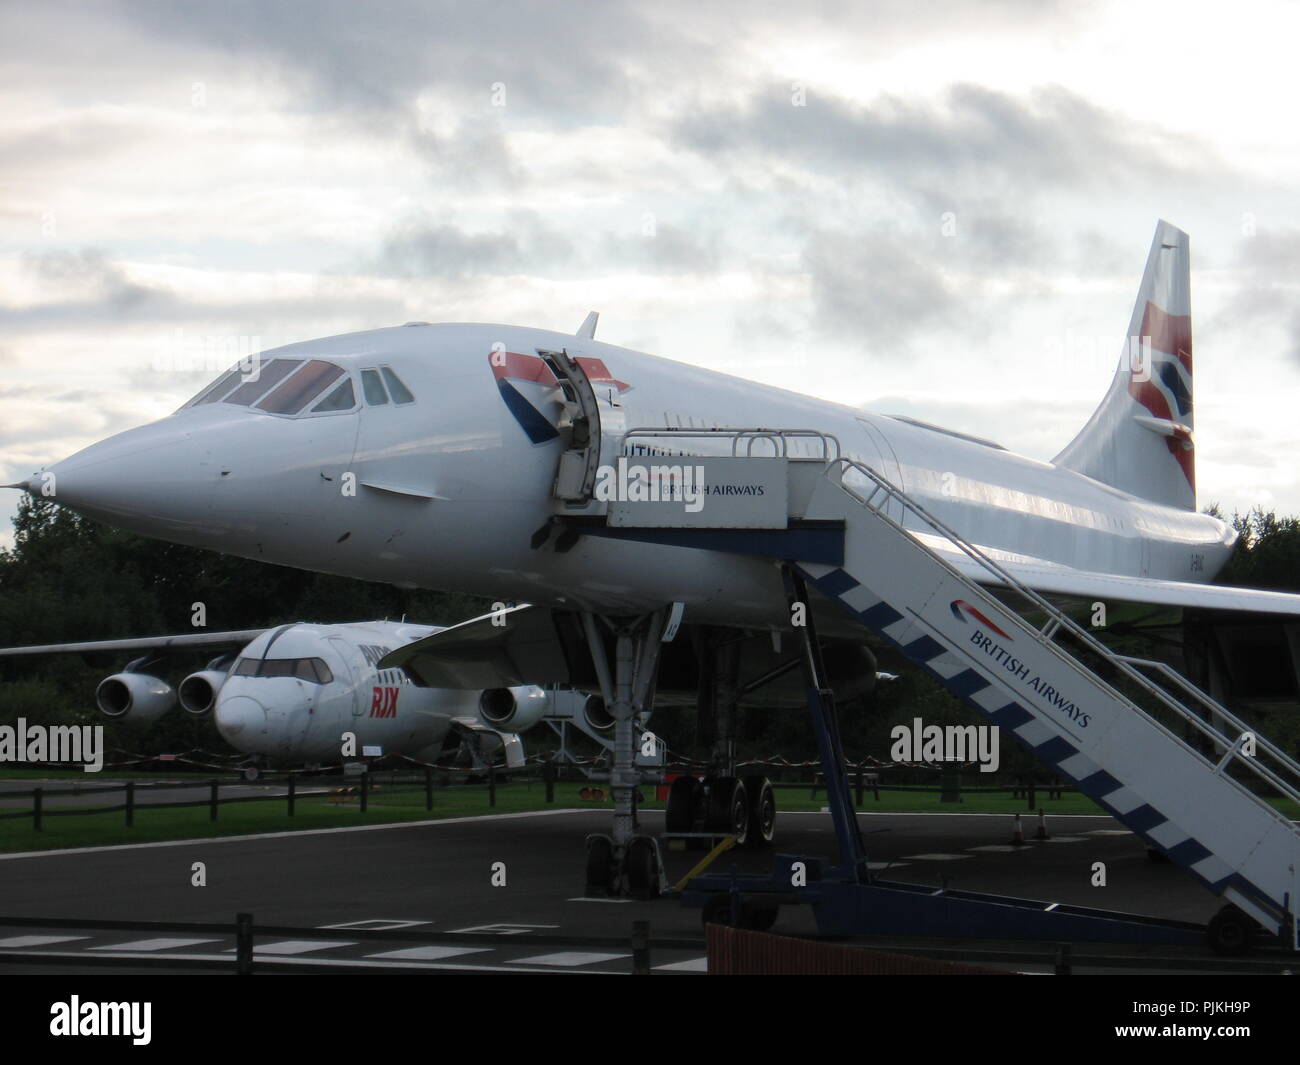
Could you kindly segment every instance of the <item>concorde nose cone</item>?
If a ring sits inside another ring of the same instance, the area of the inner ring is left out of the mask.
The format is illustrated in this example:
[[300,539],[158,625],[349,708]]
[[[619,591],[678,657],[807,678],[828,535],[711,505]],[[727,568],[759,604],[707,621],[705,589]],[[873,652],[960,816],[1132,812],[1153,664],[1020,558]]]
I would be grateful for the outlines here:
[[254,751],[261,746],[268,729],[268,716],[264,707],[253,698],[242,694],[219,700],[214,712],[214,718],[219,733],[234,746],[246,751]]

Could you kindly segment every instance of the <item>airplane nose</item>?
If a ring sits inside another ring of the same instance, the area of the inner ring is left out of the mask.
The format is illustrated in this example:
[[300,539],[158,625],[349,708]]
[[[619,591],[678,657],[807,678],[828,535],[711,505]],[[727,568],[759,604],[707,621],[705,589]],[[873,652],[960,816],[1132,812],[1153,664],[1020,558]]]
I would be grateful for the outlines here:
[[248,750],[266,733],[268,726],[267,712],[261,704],[249,696],[238,695],[219,700],[214,712],[214,717],[218,731],[228,742],[242,750]]

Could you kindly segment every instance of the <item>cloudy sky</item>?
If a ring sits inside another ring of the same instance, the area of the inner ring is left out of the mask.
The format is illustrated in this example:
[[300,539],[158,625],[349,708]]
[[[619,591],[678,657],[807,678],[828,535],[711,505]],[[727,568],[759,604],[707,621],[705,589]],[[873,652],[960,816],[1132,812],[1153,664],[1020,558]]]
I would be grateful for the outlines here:
[[[1209,16],[1179,4],[1000,1],[957,3],[430,2],[24,3],[0,0],[0,484],[28,474],[99,438],[168,413],[239,355],[274,344],[412,320],[509,322],[570,331],[598,308],[601,339],[826,397],[948,424],[1047,460],[1071,437],[1103,394],[1118,356],[1155,221],[1163,216],[1191,233],[1200,503],[1300,513],[1299,421],[1292,406],[1300,381],[1300,126],[1293,120],[1300,13],[1293,4],[1240,2]],[[0,497],[0,544],[18,499]]]

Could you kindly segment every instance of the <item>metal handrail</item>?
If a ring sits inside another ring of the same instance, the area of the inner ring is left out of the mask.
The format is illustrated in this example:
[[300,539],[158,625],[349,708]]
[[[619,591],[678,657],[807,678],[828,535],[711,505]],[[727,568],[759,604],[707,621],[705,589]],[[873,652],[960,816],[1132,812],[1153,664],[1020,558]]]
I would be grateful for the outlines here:
[[[619,447],[620,453],[624,452],[631,437],[650,437],[714,439],[731,438],[731,457],[768,457],[753,455],[753,444],[760,439],[772,443],[775,457],[800,460],[806,457],[790,455],[787,441],[794,439],[809,439],[821,442],[821,455],[809,457],[815,460],[830,463],[841,460],[843,453],[839,440],[835,435],[812,429],[783,429],[720,427],[710,428],[649,426],[628,428],[622,435]],[[746,454],[740,455],[740,445],[743,440],[746,444]]]
[[[882,504],[892,499],[959,548],[967,556],[1051,619],[1053,633],[1063,628],[1172,711],[1218,743],[1263,780],[1274,786],[1287,798],[1300,803],[1300,790],[1254,759],[1236,755],[1237,742],[1207,725],[1199,715],[1141,673],[1127,657],[1116,653],[1037,592],[1030,589],[983,552],[870,467],[844,457],[828,463],[827,472],[844,492],[905,534],[911,534],[873,501],[883,492]],[[1221,705],[1174,672],[1164,667],[1185,689],[1196,693],[1196,697],[1215,713],[1242,730],[1253,732],[1262,747],[1293,777],[1300,781],[1300,765]],[[1165,734],[1217,771],[1218,767],[1105,680],[1097,677],[1114,695],[1140,713]],[[1095,677],[1096,673],[1037,627],[1027,627],[1040,644],[1066,654],[1073,664]],[[866,476],[876,486],[866,495],[843,481],[843,471],[850,468]],[[1235,781],[1238,786],[1264,808],[1295,830],[1291,820]],[[971,581],[939,556],[935,557],[967,584]]]

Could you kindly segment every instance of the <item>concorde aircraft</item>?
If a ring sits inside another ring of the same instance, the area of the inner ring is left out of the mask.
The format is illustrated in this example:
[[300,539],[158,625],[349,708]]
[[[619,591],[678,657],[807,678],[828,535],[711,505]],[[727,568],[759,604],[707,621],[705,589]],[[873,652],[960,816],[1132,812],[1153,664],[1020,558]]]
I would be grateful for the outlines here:
[[[791,440],[791,456],[811,458],[831,435],[842,454],[875,471],[995,561],[1015,580],[1053,598],[1300,615],[1300,596],[1210,585],[1235,545],[1233,528],[1196,508],[1188,237],[1163,221],[1156,228],[1116,375],[1093,416],[1051,462],[1020,456],[994,442],[908,418],[873,413],[596,341],[594,312],[575,335],[507,325],[411,323],[282,346],[229,370],[169,417],[117,434],[13,485],[140,534],[286,565],[366,579],[479,595],[555,618],[549,642],[512,659],[517,682],[558,680],[610,690],[610,671],[594,645],[611,637],[595,624],[672,608],[670,627],[689,629],[689,638],[666,645],[657,667],[657,694],[689,693],[717,719],[708,818],[770,828],[770,789],[734,778],[734,730],[723,711],[768,692],[779,703],[799,663],[781,636],[791,630],[790,605],[780,572],[769,561],[742,553],[587,535],[571,519],[603,512],[592,483],[633,448],[630,429],[681,432],[675,453],[717,454],[713,442],[684,435],[725,426],[806,429],[823,435]],[[830,680],[838,695],[869,690],[875,674],[862,623],[827,602],[814,602]],[[463,644],[468,660],[431,667],[418,653],[389,655],[424,683],[476,685],[507,660],[489,641]],[[996,585],[987,572],[900,506],[890,515],[973,580]],[[798,685],[786,692],[793,704],[803,701]],[[490,637],[495,618],[475,624]]]
[[[343,624],[292,623],[261,629],[0,649],[0,657],[69,653],[141,653],[122,670],[103,680],[96,689],[96,704],[106,716],[133,725],[147,725],[178,704],[193,716],[211,716],[220,735],[235,749],[249,755],[251,767],[338,763],[372,755],[407,755],[431,761],[438,757],[453,729],[467,739],[483,760],[503,755],[507,767],[524,765],[523,746],[518,734],[537,724],[548,707],[546,693],[536,686],[495,687],[478,690],[417,687],[401,668],[379,669],[378,662],[395,648],[440,631],[438,627],[382,621]],[[175,690],[156,674],[169,655],[186,652],[217,653],[205,668],[186,676]]]

